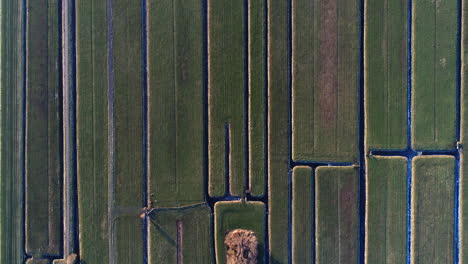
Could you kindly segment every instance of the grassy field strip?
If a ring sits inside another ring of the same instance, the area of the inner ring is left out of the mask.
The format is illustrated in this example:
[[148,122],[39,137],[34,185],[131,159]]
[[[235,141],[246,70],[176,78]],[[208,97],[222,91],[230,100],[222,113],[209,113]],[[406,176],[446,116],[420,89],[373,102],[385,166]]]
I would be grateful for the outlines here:
[[372,156],[367,159],[367,210],[366,220],[367,226],[366,235],[366,263],[406,263],[407,242],[406,238],[407,228],[407,158],[403,157],[394,157]]
[[358,169],[351,167],[318,167],[316,171],[316,241],[316,263],[358,263]]
[[[142,49],[141,0],[112,0],[113,52],[112,56],[114,85],[113,89],[114,131],[114,163],[113,174],[110,180],[111,204],[111,208],[128,207],[139,209],[143,207],[143,147],[143,108]],[[143,263],[143,256],[142,221],[137,213],[133,215],[116,216],[112,223],[111,244],[111,250],[110,263]]]
[[310,264],[314,263],[313,252],[315,246],[313,225],[314,219],[313,205],[314,197],[314,185],[311,167],[299,166],[293,169],[292,206],[292,253],[293,263],[297,263]]
[[455,159],[451,156],[422,156],[413,159],[412,188],[413,199],[412,202],[412,212],[413,216],[412,223],[412,263],[453,263],[454,219],[454,179]]
[[45,259],[35,259],[34,258],[26,260],[26,264],[50,264],[49,260]]
[[76,133],[77,141],[77,174],[78,196],[80,249],[80,260],[86,263],[109,263],[109,234],[108,211],[109,203],[108,176],[109,172],[108,135],[109,131],[108,104],[108,78],[107,7],[106,1],[81,0],[76,2],[76,37],[77,85],[76,89],[77,113]]
[[148,57],[149,115],[148,119],[149,147],[149,189],[151,201],[157,200],[157,206],[170,206],[183,205],[203,201],[204,197],[203,152],[203,56],[203,12],[202,1],[196,0],[183,1],[179,0],[172,1],[148,1]]
[[265,33],[266,29],[265,20],[265,1],[248,1],[248,13],[249,35],[248,39],[249,55],[248,59],[249,63],[248,75],[249,81],[248,111],[249,147],[249,189],[252,195],[256,196],[260,196],[264,194],[265,186],[265,124],[265,117],[266,113],[265,105],[266,101],[265,92],[266,87],[265,84],[265,57],[266,53],[265,46]]
[[380,1],[366,0],[365,8],[365,39],[364,44],[365,82],[366,144],[368,149],[404,149],[407,145],[407,26],[407,0],[397,1],[388,0]]
[[150,217],[150,243],[148,263],[213,263],[211,224],[211,215],[210,208],[205,205],[198,205],[188,208],[167,210],[163,209],[153,212]]
[[0,213],[0,263],[18,263],[23,261],[24,247],[23,237],[24,233],[23,206],[23,188],[24,184],[23,177],[24,148],[23,109],[24,104],[23,85],[24,78],[23,71],[24,65],[23,61],[24,7],[21,1],[0,1],[0,42],[0,64],[0,113]]
[[60,82],[59,39],[59,13],[57,0],[46,1],[42,0],[37,1],[29,0],[27,4],[28,13],[27,38],[27,60],[26,117],[26,208],[26,253],[36,256],[46,255],[51,256],[60,256],[62,246],[62,219],[61,215],[62,199],[62,181],[63,165],[61,105],[62,98]]
[[[227,0],[208,0],[208,68],[209,82],[208,86],[209,128],[208,156],[209,160],[209,195],[214,196],[223,196],[225,191],[225,176],[228,170],[230,183],[229,190],[232,195],[243,195],[245,183],[245,131],[244,127],[245,81],[244,67],[245,62],[244,15],[244,2]],[[225,148],[230,148],[227,156]],[[227,167],[224,159],[229,159]],[[229,133],[224,130],[227,124]],[[227,147],[225,142],[229,143]]]
[[[460,111],[461,119],[460,129],[461,127],[460,139],[462,146],[465,145],[468,138],[468,34],[468,5],[463,3],[461,12],[462,16],[461,39],[461,95],[460,103],[461,107]],[[460,223],[461,228],[459,236],[461,244],[460,245],[460,264],[468,264],[468,160],[465,156],[463,148],[460,157],[460,218],[461,216]]]
[[[214,211],[215,215],[215,237],[216,259],[216,263],[221,264],[226,264],[226,247],[224,244],[225,235],[230,231],[236,229],[244,229],[254,231],[258,242],[258,251],[257,264],[263,264],[265,260],[264,258],[265,252],[265,235],[264,233],[265,229],[264,225],[265,221],[265,205],[261,202],[225,201],[227,202],[216,202]],[[270,261],[270,263],[276,263],[278,262]]]
[[292,4],[293,35],[292,60],[292,123],[293,160],[322,161],[342,161],[352,162],[357,161],[358,153],[358,87],[359,1],[338,0],[315,2],[304,0],[294,0]]
[[413,6],[413,42],[412,46],[413,54],[413,113],[413,119],[412,144],[414,149],[454,149],[456,140],[456,81],[457,65],[456,61],[457,41],[457,1],[414,1]]
[[268,209],[270,257],[269,259],[270,263],[288,263],[288,239],[289,235],[288,220],[288,188],[289,162],[288,125],[289,119],[288,114],[289,110],[288,65],[288,5],[287,1],[268,1],[268,103],[268,191],[269,195],[268,200],[269,205]]

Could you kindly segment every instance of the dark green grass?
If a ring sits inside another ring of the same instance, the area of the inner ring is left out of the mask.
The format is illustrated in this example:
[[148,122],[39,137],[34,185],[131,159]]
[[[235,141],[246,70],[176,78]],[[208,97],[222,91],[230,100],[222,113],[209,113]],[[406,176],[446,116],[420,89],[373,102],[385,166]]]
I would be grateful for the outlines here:
[[320,161],[339,161],[356,162],[358,155],[358,87],[359,1],[351,0],[339,0],[315,2],[304,0],[295,0],[292,4],[292,28],[293,32],[292,63],[292,155],[294,160]]
[[202,1],[194,0],[184,1],[177,0],[173,1],[150,1],[148,7],[148,24],[149,114],[148,118],[149,128],[149,181],[150,199],[160,206],[170,206],[183,205],[203,201],[204,196],[203,153],[203,138],[204,134],[203,121],[203,55]]
[[265,103],[267,99],[264,95],[265,91],[265,59],[266,51],[264,48],[264,39],[266,27],[265,22],[265,5],[264,1],[249,1],[249,93],[249,106],[248,110],[249,116],[249,175],[250,177],[249,188],[252,195],[259,196],[263,195],[265,186],[264,182],[265,172],[265,114]]
[[457,42],[457,1],[442,1],[415,1],[413,5],[413,88],[413,143],[413,149],[454,149],[456,138],[456,86],[457,64],[456,60]]
[[24,49],[22,45],[24,30],[23,12],[25,8],[21,1],[11,0],[0,1],[1,18],[0,39],[1,43],[0,60],[1,64],[0,73],[0,167],[0,264],[20,263],[23,259],[24,245],[23,237],[24,233],[24,211],[22,206],[23,194],[23,175],[24,171],[23,166],[24,157],[23,150],[24,145],[23,112],[24,103],[23,86],[24,79],[23,72],[23,55]]
[[415,263],[453,263],[454,221],[454,179],[455,159],[451,156],[424,156],[422,157],[416,157],[413,161],[413,175],[412,186],[413,190],[412,211],[413,216],[412,223],[412,257]]
[[26,219],[25,249],[28,254],[36,256],[46,255],[51,256],[59,256],[62,245],[62,219],[61,215],[62,199],[62,174],[63,162],[62,151],[61,94],[60,87],[61,77],[59,69],[59,51],[58,4],[57,0],[47,1],[43,0],[33,1],[29,0],[27,4],[28,13],[27,22],[27,63],[26,112],[26,159],[25,163],[26,187],[25,215]]
[[288,263],[288,189],[289,161],[288,152],[289,148],[288,141],[288,114],[289,110],[288,65],[288,8],[287,1],[268,1],[268,111],[268,189],[269,195],[268,199],[269,205],[268,209],[270,256],[270,264]]
[[[109,223],[113,231],[110,235],[114,248],[109,260],[118,263],[143,263],[143,256],[142,221],[138,216],[139,209],[143,207],[143,154],[144,150],[143,145],[143,104],[142,55],[141,50],[142,46],[141,15],[141,0],[112,0],[113,52],[113,63],[114,97],[113,106],[114,130],[112,131],[114,140],[114,166],[113,177],[110,181],[110,191],[112,195],[111,203],[112,217],[115,222]],[[120,208],[125,209],[130,208],[133,213],[125,216],[116,214]]]
[[150,229],[150,238],[149,263],[178,263],[178,257],[184,263],[213,263],[213,256],[211,226],[211,213],[209,207],[205,205],[198,205],[188,208],[172,209],[170,210],[162,209],[151,214],[149,223]]
[[294,263],[312,264],[314,261],[312,255],[313,250],[315,246],[315,241],[313,241],[313,236],[314,232],[312,224],[315,216],[314,207],[313,209],[314,194],[312,172],[312,168],[301,166],[293,168],[292,207],[292,257]]
[[107,5],[106,1],[79,0],[76,4],[76,41],[77,81],[76,85],[77,107],[76,133],[77,141],[77,184],[78,188],[79,238],[80,259],[83,264],[102,263],[109,263],[109,238],[110,240],[108,217],[109,198],[108,181],[109,170],[108,137],[109,130],[108,103],[108,80]]
[[407,159],[403,157],[384,157],[372,156],[367,159],[367,228],[366,235],[367,263],[380,263],[384,264],[399,263],[405,263],[406,259],[407,245],[406,241],[407,227]]
[[382,1],[374,1],[368,0],[365,5],[365,40],[364,47],[365,57],[364,61],[365,77],[366,140],[367,148],[372,149],[378,148],[385,149],[404,149],[407,145],[407,69],[407,0],[399,1],[386,0]]
[[316,192],[316,263],[345,263],[347,264],[358,263],[358,169],[351,167],[318,167],[316,171],[316,184],[315,188]]
[[258,251],[257,264],[264,264],[265,245],[264,242],[265,236],[264,232],[265,228],[264,225],[265,221],[265,207],[263,203],[259,202],[241,202],[235,201],[233,202],[219,202],[215,204],[215,230],[216,234],[215,236],[216,258],[218,264],[226,263],[226,247],[224,244],[225,235],[229,232],[235,229],[244,229],[253,231],[257,237],[258,245]]
[[[208,144],[209,152],[209,195],[214,196],[223,196],[225,188],[225,148],[229,148],[229,170],[230,184],[229,188],[232,195],[243,195],[245,180],[245,131],[244,127],[245,87],[244,62],[245,58],[244,46],[245,44],[243,23],[244,19],[244,1],[218,0],[209,0],[208,5],[208,36],[209,86],[208,90],[209,124],[209,140]],[[229,137],[229,147],[225,143],[225,137]],[[229,132],[225,133],[227,124]]]

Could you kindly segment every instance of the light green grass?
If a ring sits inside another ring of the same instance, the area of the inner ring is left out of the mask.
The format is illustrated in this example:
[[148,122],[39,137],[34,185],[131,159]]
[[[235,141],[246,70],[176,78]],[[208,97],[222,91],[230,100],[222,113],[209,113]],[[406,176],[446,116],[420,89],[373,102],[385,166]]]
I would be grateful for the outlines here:
[[316,171],[316,184],[315,188],[316,194],[316,263],[322,264],[329,263],[345,263],[347,264],[358,263],[358,223],[359,219],[358,214],[358,169],[351,167],[318,167]]
[[26,184],[26,195],[25,210],[26,224],[25,247],[26,253],[35,256],[47,255],[52,256],[59,256],[62,245],[62,219],[61,215],[62,199],[63,153],[61,132],[62,128],[61,117],[61,103],[62,99],[60,90],[61,74],[59,70],[59,53],[58,2],[54,0],[50,1],[40,0],[27,2],[28,12],[27,23],[27,62],[26,113],[26,160],[25,164]]
[[243,202],[235,201],[233,202],[219,202],[215,204],[215,231],[216,263],[221,264],[226,263],[226,247],[224,244],[225,235],[229,232],[235,229],[244,229],[253,231],[257,238],[258,244],[258,248],[257,264],[264,264],[265,245],[264,243],[265,239],[264,228],[265,218],[265,207],[263,203],[259,202]]
[[251,193],[256,196],[260,196],[264,194],[265,184],[265,129],[265,105],[266,99],[264,95],[265,91],[265,60],[266,50],[264,49],[265,23],[265,5],[264,1],[249,1],[249,98],[249,106],[248,110],[249,116],[249,189]]
[[407,144],[407,68],[407,0],[399,1],[386,0],[382,1],[367,0],[365,6],[365,58],[364,64],[365,74],[366,143],[368,149],[405,149]]
[[314,191],[313,186],[312,169],[309,167],[302,166],[293,168],[292,207],[292,253],[293,263],[297,263],[310,264],[314,263],[312,253],[315,246],[315,241],[312,240],[314,232],[312,223],[315,216],[315,212],[313,212]]
[[269,204],[268,211],[269,228],[270,260],[270,264],[279,264],[288,263],[288,187],[289,161],[288,152],[289,148],[288,141],[288,114],[289,110],[288,65],[288,6],[287,1],[268,1],[268,180]]
[[407,246],[406,240],[407,228],[407,223],[406,219],[407,213],[407,159],[403,157],[384,157],[372,156],[367,159],[367,209],[366,232],[367,256],[366,263],[380,263],[384,264],[401,263],[405,263]]
[[76,43],[77,81],[76,85],[77,107],[76,135],[77,139],[77,174],[80,246],[79,244],[81,264],[109,263],[109,236],[108,209],[109,205],[108,188],[109,162],[108,145],[109,122],[108,115],[108,77],[107,8],[106,1],[79,0],[76,4]]
[[24,31],[23,15],[24,7],[20,1],[12,0],[0,1],[0,22],[1,26],[0,33],[0,64],[0,158],[0,264],[18,263],[23,261],[24,243],[23,238],[24,232],[23,209],[22,205],[23,193],[23,166],[24,156],[23,151],[24,143],[23,139],[24,131],[22,127],[24,99],[23,92],[23,48],[22,43]]
[[208,36],[209,86],[208,90],[209,116],[209,140],[208,144],[209,152],[209,195],[214,196],[223,196],[225,188],[225,147],[225,125],[229,124],[229,170],[230,184],[229,188],[232,195],[243,195],[245,180],[245,144],[244,123],[245,89],[244,62],[245,58],[244,45],[244,1],[218,0],[209,0],[208,5]]
[[457,65],[456,61],[457,39],[457,1],[442,1],[415,1],[413,5],[413,92],[413,144],[414,149],[455,149],[456,133],[456,83]]
[[173,1],[148,1],[148,24],[149,114],[148,118],[149,128],[149,185],[151,200],[156,200],[158,206],[169,206],[184,205],[204,200],[203,142],[204,131],[203,124],[203,26],[202,1],[194,0],[184,1],[177,0]]
[[[149,223],[150,229],[150,238],[149,263],[177,263],[178,253],[181,254],[182,263],[213,263],[212,235],[211,230],[211,215],[210,208],[205,205],[197,205],[192,207],[180,209],[162,209],[151,214]],[[178,228],[178,221],[180,221],[181,229]]]
[[315,2],[304,0],[294,0],[292,18],[293,16],[292,81],[292,132],[293,160],[328,161],[339,161],[356,162],[358,157],[358,98],[359,12],[359,1],[353,0],[343,0]]
[[412,206],[412,257],[415,263],[453,263],[453,246],[454,236],[453,232],[454,220],[454,177],[455,161],[452,156],[424,156],[413,159],[412,191],[413,195]]
[[[114,150],[114,173],[110,188],[113,195],[112,205],[114,217],[112,229],[111,239],[115,248],[111,255],[117,263],[142,263],[143,257],[142,221],[138,216],[138,210],[143,207],[143,151],[143,122],[143,93],[141,39],[141,0],[112,0],[113,48],[113,60],[114,100],[113,104],[114,118]],[[126,216],[117,216],[117,210],[119,208],[130,208],[136,213]]]

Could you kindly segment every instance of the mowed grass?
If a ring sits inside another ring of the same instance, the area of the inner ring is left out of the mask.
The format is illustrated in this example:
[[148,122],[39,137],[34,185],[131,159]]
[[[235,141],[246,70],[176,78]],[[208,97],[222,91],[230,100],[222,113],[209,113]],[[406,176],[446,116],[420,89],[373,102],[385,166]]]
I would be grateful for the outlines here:
[[315,218],[314,205],[315,192],[314,189],[314,184],[312,176],[312,167],[298,166],[293,169],[292,203],[292,253],[293,263],[297,263],[310,264],[315,263],[312,254],[315,245],[313,223]]
[[49,260],[47,259],[41,259],[31,258],[27,260],[26,259],[26,264],[49,264]]
[[[257,264],[263,264],[265,260],[264,258],[265,254],[265,225],[264,227],[265,219],[265,205],[261,202],[227,201],[225,202],[217,202],[214,209],[215,217],[215,236],[216,258],[216,263],[221,264],[226,263],[226,247],[224,244],[225,235],[231,231],[237,229],[241,229],[250,230],[254,232],[257,238],[258,248]],[[270,263],[276,263],[271,261],[270,261]]]
[[457,65],[457,5],[457,1],[415,1],[413,5],[413,35],[412,39],[413,61],[413,110],[412,114],[413,126],[412,136],[413,136],[413,149],[454,149],[456,138],[456,87]]
[[110,237],[108,220],[109,216],[109,191],[108,187],[109,177],[109,147],[108,136],[109,132],[108,99],[109,90],[108,83],[108,44],[107,5],[106,1],[99,1],[83,0],[77,2],[76,9],[76,72],[76,99],[77,115],[76,119],[77,155],[77,173],[79,228],[79,250],[81,262],[85,264],[100,263],[109,263],[109,241]]
[[270,258],[269,259],[271,264],[288,263],[288,191],[289,159],[288,154],[289,150],[288,137],[289,90],[288,83],[288,5],[287,1],[268,1],[268,105],[268,191],[269,195],[268,200],[269,205],[268,210]]
[[366,263],[405,263],[406,259],[407,245],[406,239],[407,229],[407,158],[403,157],[394,157],[372,156],[367,159],[367,179],[366,238],[367,251]]
[[407,40],[407,0],[399,1],[386,0],[382,1],[375,1],[367,0],[365,6],[365,31],[364,54],[365,97],[366,145],[368,149],[404,149],[407,145]]
[[148,263],[214,263],[213,255],[211,225],[211,215],[210,208],[205,205],[196,205],[184,208],[176,209],[165,209],[157,210],[150,215],[149,224],[150,236],[149,246],[150,244]]
[[316,183],[315,185],[316,197],[316,263],[358,263],[358,224],[359,220],[358,213],[358,169],[351,167],[318,167],[316,170]]
[[454,252],[454,189],[455,159],[451,156],[424,156],[413,159],[412,190],[413,197],[412,204],[412,258],[414,263],[453,263]]
[[252,195],[256,196],[260,196],[264,194],[265,186],[265,174],[266,170],[265,161],[265,143],[266,133],[265,129],[266,125],[266,111],[265,106],[267,98],[265,97],[266,83],[266,74],[265,73],[266,67],[265,33],[266,29],[265,20],[265,15],[266,1],[249,1],[248,6],[249,10],[248,25],[249,25],[248,58],[249,63],[248,76],[248,85],[249,89],[248,104],[249,154],[249,189]]
[[359,45],[359,1],[351,0],[337,0],[316,2],[304,0],[293,0],[292,5],[292,128],[293,160],[322,161],[343,161],[352,162],[357,161],[358,153],[358,77],[359,69],[358,65]]
[[149,95],[148,99],[149,171],[150,199],[160,206],[169,206],[184,205],[204,200],[204,162],[203,91],[203,11],[202,1],[194,0],[184,1],[176,0],[174,1],[149,1],[148,6],[148,83]]
[[208,5],[208,77],[209,81],[208,85],[209,137],[208,143],[209,173],[209,195],[214,196],[221,196],[225,194],[225,176],[229,174],[229,190],[232,195],[242,195],[244,190],[246,173],[245,150],[246,145],[245,138],[244,120],[245,96],[245,81],[244,65],[245,61],[244,16],[244,3],[240,1],[220,0],[209,0]]
[[121,263],[143,263],[143,234],[142,221],[139,217],[139,210],[144,206],[143,197],[143,154],[145,150],[143,146],[143,96],[142,51],[141,0],[112,0],[112,38],[113,49],[112,53],[113,69],[111,78],[113,82],[113,127],[111,131],[113,139],[113,173],[110,184],[112,218],[111,227],[111,244],[110,262]]
[[59,54],[59,47],[58,1],[54,0],[48,1],[43,0],[33,1],[29,0],[27,4],[27,28],[26,59],[28,64],[26,68],[27,73],[26,88],[26,149],[25,174],[26,180],[25,199],[25,250],[27,254],[38,256],[44,255],[51,256],[59,256],[62,245],[62,218],[61,214],[62,200],[62,180],[63,166],[61,104],[62,99],[61,88],[61,76]]
[[1,50],[0,55],[0,109],[0,215],[0,263],[19,263],[23,261],[24,247],[24,225],[23,190],[24,184],[23,177],[24,169],[23,165],[24,159],[24,139],[23,119],[24,113],[23,108],[24,104],[23,85],[24,80],[23,71],[24,64],[22,59],[24,50],[23,46],[24,22],[24,7],[22,1],[0,1],[0,22],[1,26],[0,31]]

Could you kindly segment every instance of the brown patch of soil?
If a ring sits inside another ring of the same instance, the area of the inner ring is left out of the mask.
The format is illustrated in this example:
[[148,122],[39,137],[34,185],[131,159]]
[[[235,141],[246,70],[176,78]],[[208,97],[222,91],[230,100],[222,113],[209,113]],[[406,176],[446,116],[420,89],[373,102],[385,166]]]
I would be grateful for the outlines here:
[[227,264],[257,264],[257,257],[258,253],[257,248],[258,244],[256,236],[253,231],[240,229],[236,229],[229,232],[225,237],[224,243],[226,247]]

